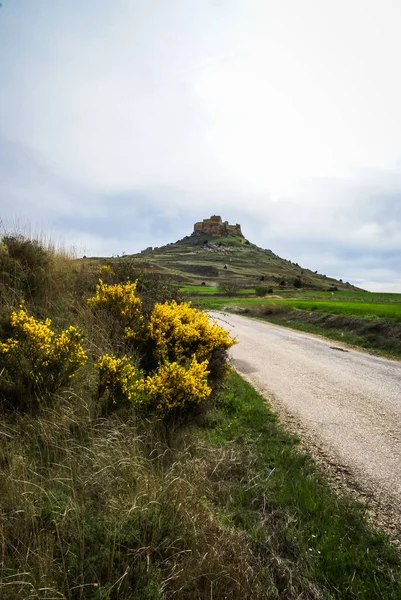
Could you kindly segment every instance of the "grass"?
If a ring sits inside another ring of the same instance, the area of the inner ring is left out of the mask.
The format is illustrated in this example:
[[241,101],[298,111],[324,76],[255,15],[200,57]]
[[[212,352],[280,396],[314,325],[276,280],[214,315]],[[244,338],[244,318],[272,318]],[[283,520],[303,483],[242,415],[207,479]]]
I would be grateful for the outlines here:
[[[401,598],[399,557],[383,535],[373,531],[366,523],[363,505],[348,498],[340,498],[333,493],[309,457],[298,450],[295,438],[285,432],[260,395],[238,375],[232,374],[224,397],[224,401],[215,418],[215,425],[202,433],[203,438],[212,443],[242,455],[241,475],[235,479],[221,468],[218,474],[223,474],[226,485],[226,500],[221,509],[223,522],[231,526],[241,528],[251,537],[253,550],[264,563],[268,572],[278,568],[292,572],[292,583],[300,597],[355,598]],[[282,589],[276,589],[281,599],[289,596],[288,578]]]
[[287,299],[282,302],[291,308],[308,311],[318,311],[333,314],[338,314],[350,316],[355,316],[372,319],[393,320],[401,323],[401,302],[382,302],[378,303],[370,301],[364,301],[362,302],[354,300],[351,301],[347,300],[325,301],[323,300],[313,301],[301,299]]
[[[17,410],[7,394],[26,366],[24,361],[6,381],[0,368],[0,595],[8,600],[30,599],[41,600],[194,600],[331,599],[400,598],[401,558],[384,535],[374,531],[365,518],[365,506],[335,495],[309,457],[297,449],[297,440],[286,432],[260,396],[234,372],[217,396],[190,419],[162,417],[130,405],[102,401],[93,362],[100,354],[121,351],[116,317],[91,313],[85,299],[94,293],[100,270],[98,262],[77,262],[16,237],[0,248],[1,275],[0,282],[2,340],[7,339],[9,314],[25,297],[27,310],[38,318],[50,317],[56,330],[75,324],[84,330],[89,361],[66,386],[51,394],[38,388],[28,405]],[[155,302],[175,299],[177,290],[157,274],[138,273],[133,265],[122,260],[113,262],[114,275],[106,270],[101,276],[122,281],[139,277],[144,313],[149,314]],[[285,317],[294,312],[321,316],[327,314],[290,308]],[[248,298],[246,307],[260,307],[260,299]],[[225,298],[209,297],[203,301],[228,303]]]
[[333,292],[329,291],[311,290],[299,290],[293,291],[283,290],[281,291],[277,290],[277,293],[284,297],[309,298],[314,299],[314,298],[334,300],[343,299],[370,302],[401,302],[401,293],[374,292],[349,290],[340,290]]
[[[337,304],[341,301],[348,303],[360,303],[366,308],[367,303],[379,304],[386,303],[386,304],[401,303],[401,294],[395,293],[369,292],[365,291],[345,290],[339,290],[334,292],[318,290],[304,290],[275,288],[273,293],[289,303],[298,301],[317,301],[317,307],[323,302],[331,303],[334,302]],[[213,285],[184,285],[179,287],[179,291],[193,296],[198,297],[215,294],[220,295],[217,286]],[[277,302],[279,298],[272,299],[255,297],[255,287],[245,287],[238,290],[238,294],[249,296],[248,300],[252,300],[252,303]],[[229,302],[234,302],[235,298],[231,298]],[[307,307],[306,302],[303,306]]]
[[[190,297],[194,297],[214,295],[224,295],[216,286],[206,285],[205,286],[199,285],[186,285],[184,286],[179,286],[179,291],[184,294]],[[239,288],[236,293],[242,295],[250,295],[254,293],[254,288]]]
[[197,304],[204,309],[213,310],[227,310],[259,318],[280,325],[307,332],[321,335],[367,349],[395,358],[401,358],[401,294],[383,295],[354,292],[348,298],[346,292],[328,296],[309,298],[303,292],[295,297],[265,298],[246,297],[248,298],[197,297]]
[[206,285],[208,286],[196,285],[187,285],[178,287],[181,293],[192,295],[203,295],[216,294],[218,289],[214,286]]
[[198,286],[203,282],[212,286],[221,278],[231,277],[236,280],[241,281],[244,288],[251,288],[263,282],[267,286],[276,288],[283,279],[286,283],[286,287],[291,288],[295,280],[301,280],[304,287],[323,290],[335,287],[345,290],[356,290],[349,282],[345,283],[307,268],[302,267],[298,264],[280,257],[270,250],[261,248],[251,243],[247,243],[244,237],[233,235],[221,238],[215,238],[206,234],[187,236],[174,243],[142,253],[125,258],[125,260],[133,260],[139,265],[149,268],[162,269],[165,274],[169,273],[177,284]]
[[297,439],[285,432],[260,395],[236,374],[232,372],[215,409],[196,424],[171,429],[158,419],[143,420],[130,411],[118,412],[105,419],[94,419],[81,399],[64,394],[55,408],[43,408],[39,417],[17,415],[11,420],[1,416],[1,513],[0,524],[1,555],[0,596],[9,599],[129,600],[278,599],[400,599],[401,558],[384,535],[367,525],[364,506],[348,498],[336,497],[311,459],[297,449]]

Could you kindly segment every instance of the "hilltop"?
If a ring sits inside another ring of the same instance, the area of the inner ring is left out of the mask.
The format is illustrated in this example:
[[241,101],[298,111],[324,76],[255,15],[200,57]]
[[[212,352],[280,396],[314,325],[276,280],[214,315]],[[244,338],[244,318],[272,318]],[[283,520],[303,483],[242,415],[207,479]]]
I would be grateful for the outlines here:
[[234,278],[246,286],[253,286],[262,280],[267,286],[286,288],[304,288],[321,290],[334,289],[343,290],[358,289],[350,284],[327,276],[288,260],[280,257],[271,250],[259,247],[244,237],[240,224],[231,225],[214,214],[210,219],[195,223],[192,233],[177,241],[158,248],[150,247],[138,254],[131,255],[140,267],[168,274],[179,284],[198,284],[215,285],[224,278]]

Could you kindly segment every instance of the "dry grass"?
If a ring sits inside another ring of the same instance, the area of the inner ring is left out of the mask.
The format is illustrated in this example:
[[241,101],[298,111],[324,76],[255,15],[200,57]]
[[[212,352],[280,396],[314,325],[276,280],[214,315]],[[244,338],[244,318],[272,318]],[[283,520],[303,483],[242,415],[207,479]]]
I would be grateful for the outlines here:
[[[11,421],[3,416],[1,423],[1,466],[2,512],[0,526],[2,577],[0,589],[9,598],[132,598],[134,590],[143,598],[264,598],[259,566],[250,547],[249,538],[245,532],[222,524],[210,497],[220,488],[219,469],[226,473],[239,462],[232,455],[215,451],[206,458],[193,458],[201,449],[187,446],[194,440],[190,436],[177,433],[175,449],[166,445],[166,434],[160,421],[139,422],[132,415],[92,421],[89,410],[79,399],[65,396],[56,409],[44,409],[40,418],[20,416]],[[212,475],[212,484],[208,483],[208,475]]]
[[[370,600],[379,589],[382,598],[400,598],[396,580],[400,572],[399,560],[386,541],[366,528],[361,509],[334,497],[304,457],[296,452],[294,440],[280,428],[260,397],[234,374],[228,387],[222,390],[215,412],[201,414],[195,423],[167,422],[124,406],[104,416],[96,401],[96,375],[89,363],[73,381],[70,387],[50,399],[37,397],[36,412],[1,412],[0,420],[0,597],[9,600],[232,600],[354,598]],[[84,299],[94,291],[99,263],[77,263],[68,255],[48,246],[44,256],[35,243],[23,246],[29,255],[13,256],[6,247],[0,250],[3,269],[0,290],[4,297],[2,318],[20,302],[22,292],[31,294],[27,303],[33,314],[51,317],[56,325],[79,324],[87,333],[86,349],[90,358],[113,349],[113,323],[104,315],[94,315],[87,307]],[[168,299],[172,293],[165,281],[146,275],[140,283],[148,311],[156,300]]]

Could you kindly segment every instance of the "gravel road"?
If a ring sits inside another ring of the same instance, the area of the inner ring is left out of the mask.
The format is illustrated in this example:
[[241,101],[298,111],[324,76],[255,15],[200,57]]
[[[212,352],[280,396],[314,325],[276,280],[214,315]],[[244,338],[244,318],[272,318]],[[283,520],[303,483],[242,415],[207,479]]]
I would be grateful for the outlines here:
[[401,540],[401,362],[384,359],[354,350],[332,341],[240,316],[212,312],[211,316],[237,337],[237,344],[230,350],[233,366],[273,403],[274,408],[290,421],[314,455],[319,455],[325,465],[337,470],[337,479],[346,476],[348,484],[373,503],[375,514],[397,539]]

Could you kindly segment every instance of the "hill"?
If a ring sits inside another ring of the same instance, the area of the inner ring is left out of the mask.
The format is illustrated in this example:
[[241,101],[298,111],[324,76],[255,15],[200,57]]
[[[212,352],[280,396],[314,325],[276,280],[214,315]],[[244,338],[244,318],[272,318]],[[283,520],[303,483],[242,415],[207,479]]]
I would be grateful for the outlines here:
[[139,254],[131,255],[139,267],[168,274],[179,284],[197,284],[216,285],[224,278],[236,279],[245,287],[251,287],[263,281],[266,286],[286,288],[302,288],[322,290],[332,289],[345,290],[357,290],[352,285],[321,274],[280,257],[270,249],[264,249],[244,238],[239,224],[229,225],[227,221],[223,222],[219,216],[212,216],[211,218],[195,224],[193,233],[177,241],[158,248],[148,248]]

